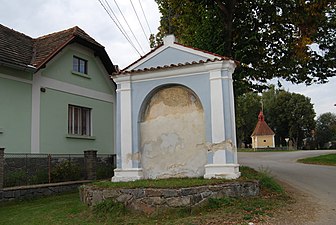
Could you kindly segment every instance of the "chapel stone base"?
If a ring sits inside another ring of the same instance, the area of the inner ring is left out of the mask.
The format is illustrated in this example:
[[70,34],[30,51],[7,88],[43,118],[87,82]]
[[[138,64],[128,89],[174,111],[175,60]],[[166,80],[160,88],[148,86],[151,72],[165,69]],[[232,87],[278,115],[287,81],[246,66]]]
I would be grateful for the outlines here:
[[239,178],[241,174],[239,171],[239,164],[208,164],[206,165],[205,166],[205,173],[204,178],[207,179],[215,178],[234,179]]
[[143,179],[143,173],[142,168],[130,168],[128,169],[115,169],[114,171],[114,175],[112,178],[112,182],[125,182],[138,180]]

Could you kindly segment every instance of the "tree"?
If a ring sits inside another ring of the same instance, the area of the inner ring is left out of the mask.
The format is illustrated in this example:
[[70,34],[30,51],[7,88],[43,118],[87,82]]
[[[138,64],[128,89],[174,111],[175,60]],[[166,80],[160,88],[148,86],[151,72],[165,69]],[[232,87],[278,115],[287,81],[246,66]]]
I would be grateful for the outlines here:
[[[242,143],[251,143],[250,135],[251,135],[256,125],[259,112],[262,107],[266,122],[276,134],[275,138],[277,146],[281,145],[285,146],[287,144],[285,140],[288,136],[293,143],[295,148],[299,148],[303,147],[303,140],[306,138],[311,137],[312,131],[315,127],[315,120],[314,122],[315,113],[310,98],[300,94],[291,93],[281,89],[276,89],[274,85],[271,85],[269,90],[263,92],[261,97],[256,93],[249,92],[237,97],[236,100],[236,116],[237,140],[238,146]],[[263,107],[261,106],[261,102],[263,103]]]
[[242,143],[246,144],[250,144],[251,142],[251,137],[250,137],[255,127],[258,120],[258,115],[261,109],[261,98],[258,94],[251,92],[244,94],[236,98],[236,118],[237,138],[237,142],[240,147]]
[[[322,83],[327,82],[328,78],[336,75],[336,67],[334,62],[336,55],[336,10],[336,2],[332,0],[315,1],[297,0],[289,0],[273,1],[257,0],[253,1],[241,0],[156,0],[162,15],[159,30],[159,37],[165,34],[172,33],[176,35],[181,43],[223,55],[232,57],[241,62],[241,66],[235,71],[235,94],[239,95],[250,90],[262,90],[266,85],[267,80],[277,77],[296,83]],[[314,51],[312,44],[317,46]]]
[[268,91],[263,93],[264,106],[265,110],[265,117],[268,118],[269,126],[275,131],[277,139],[277,143],[282,145],[286,145],[285,138],[289,137],[293,143],[295,148],[301,148],[303,145],[303,139],[311,136],[311,132],[315,127],[315,120],[314,122],[315,113],[310,98],[306,97],[303,95],[295,93],[290,93],[286,91],[282,90],[277,90],[274,88],[272,88]]
[[316,140],[320,148],[324,148],[326,143],[336,140],[336,114],[329,112],[322,114],[317,118],[316,125]]

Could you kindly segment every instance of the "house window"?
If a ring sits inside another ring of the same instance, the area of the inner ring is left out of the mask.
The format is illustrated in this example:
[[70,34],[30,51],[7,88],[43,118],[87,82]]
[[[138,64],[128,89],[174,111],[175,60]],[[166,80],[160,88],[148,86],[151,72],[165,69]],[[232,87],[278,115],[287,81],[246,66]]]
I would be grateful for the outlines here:
[[72,135],[74,135],[91,136],[91,109],[89,108],[82,107],[73,105],[69,105],[68,108],[68,133]]
[[73,71],[85,74],[87,74],[88,61],[83,59],[76,56],[73,56]]

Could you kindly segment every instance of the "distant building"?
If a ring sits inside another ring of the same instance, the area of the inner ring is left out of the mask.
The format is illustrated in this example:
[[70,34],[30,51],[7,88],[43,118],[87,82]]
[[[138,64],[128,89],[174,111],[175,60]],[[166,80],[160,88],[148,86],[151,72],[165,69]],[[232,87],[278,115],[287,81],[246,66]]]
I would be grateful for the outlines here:
[[274,141],[275,134],[272,129],[268,126],[264,119],[264,116],[262,111],[260,111],[258,118],[258,122],[251,136],[252,140],[252,148],[274,148],[275,146],[275,139]]

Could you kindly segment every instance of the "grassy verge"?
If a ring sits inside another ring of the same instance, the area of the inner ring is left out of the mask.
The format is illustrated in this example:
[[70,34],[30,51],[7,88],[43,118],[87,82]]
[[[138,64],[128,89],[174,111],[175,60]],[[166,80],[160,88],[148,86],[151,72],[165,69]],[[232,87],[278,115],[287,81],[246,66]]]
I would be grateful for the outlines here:
[[[215,179],[193,178],[171,178],[169,179],[147,180],[138,180],[131,182],[118,182],[102,181],[94,182],[92,185],[103,188],[145,188],[143,187],[150,188],[180,188],[198,186],[219,184],[228,182],[232,182],[230,180],[222,179]],[[275,185],[277,184],[270,175],[268,171],[258,172],[248,167],[240,166],[241,177],[237,179],[238,181],[255,180],[260,180],[261,183],[266,182],[266,181]],[[279,185],[278,189],[282,188]],[[270,185],[266,186],[269,187]]]
[[99,187],[108,188],[145,188],[143,187],[152,188],[180,188],[196,186],[209,185],[218,184],[230,181],[223,179],[214,179],[192,178],[169,178],[169,179],[147,180],[137,180],[133,182],[117,182],[103,181],[99,181],[92,184]]
[[[289,203],[290,199],[279,185],[265,172],[260,173],[247,167],[241,167],[241,171],[243,175],[241,179],[257,179],[261,182],[262,195],[257,197],[245,198],[232,198],[210,199],[206,205],[201,208],[194,209],[186,208],[177,209],[166,213],[148,217],[129,212],[123,205],[117,204],[112,201],[107,200],[99,204],[92,208],[87,207],[80,202],[78,193],[73,193],[49,197],[26,201],[18,201],[0,204],[0,222],[7,225],[16,224],[24,225],[25,224],[116,224],[174,224],[178,225],[183,224],[187,225],[206,224],[246,224],[250,222],[258,223],[267,217],[272,216],[274,212]],[[189,182],[185,178],[183,182]],[[183,181],[179,180],[178,183]]]
[[272,149],[267,148],[265,149],[261,149],[245,148],[240,148],[239,147],[238,152],[293,152],[298,150],[279,149],[276,148]]
[[309,164],[327,165],[336,166],[336,154],[328,154],[326,155],[322,155],[314,157],[305,158],[303,159],[299,159],[298,162]]

